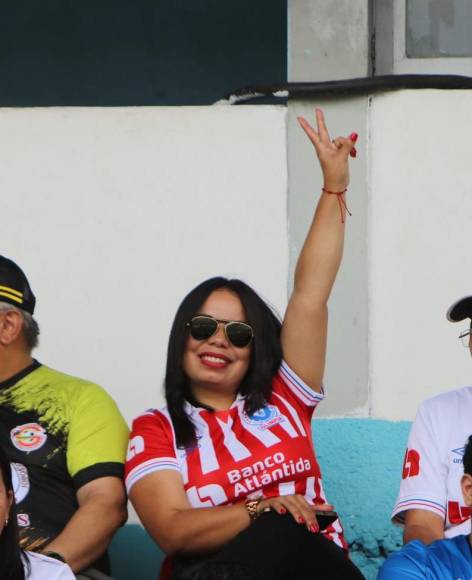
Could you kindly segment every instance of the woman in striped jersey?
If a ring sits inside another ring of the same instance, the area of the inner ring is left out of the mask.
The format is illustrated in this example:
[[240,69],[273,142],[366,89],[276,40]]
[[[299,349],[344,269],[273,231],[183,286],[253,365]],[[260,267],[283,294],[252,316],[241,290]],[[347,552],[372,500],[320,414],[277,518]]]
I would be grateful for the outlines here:
[[170,335],[165,386],[167,406],[159,410],[149,410],[133,422],[126,471],[126,484],[131,500],[148,532],[170,557],[161,576],[177,579],[268,578],[363,578],[346,555],[347,548],[339,520],[319,516],[333,508],[327,503],[310,433],[313,411],[324,396],[322,382],[325,363],[327,328],[327,303],[342,257],[346,206],[344,197],[349,181],[348,156],[355,156],[356,134],[331,140],[321,110],[316,110],[317,130],[301,117],[298,122],[316,149],[324,180],[321,196],[296,268],[294,287],[282,325],[264,301],[243,281],[211,278],[192,290],[179,306]]

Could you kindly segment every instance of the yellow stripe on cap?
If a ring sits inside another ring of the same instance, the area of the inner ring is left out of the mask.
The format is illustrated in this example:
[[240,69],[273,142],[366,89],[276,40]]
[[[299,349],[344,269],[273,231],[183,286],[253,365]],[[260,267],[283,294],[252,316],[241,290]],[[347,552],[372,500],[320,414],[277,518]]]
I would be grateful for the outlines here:
[[2,296],[14,301],[20,304],[23,304],[24,300],[7,292],[0,290],[0,296]]
[[19,298],[23,298],[24,296],[25,295],[21,292],[14,289],[13,288],[1,285],[0,284],[0,289],[16,296]]

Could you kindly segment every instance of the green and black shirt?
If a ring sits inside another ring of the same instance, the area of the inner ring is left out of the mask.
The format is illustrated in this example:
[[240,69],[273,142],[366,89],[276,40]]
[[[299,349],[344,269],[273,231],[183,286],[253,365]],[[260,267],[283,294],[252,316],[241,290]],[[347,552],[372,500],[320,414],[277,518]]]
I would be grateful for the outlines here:
[[0,383],[0,444],[5,450],[11,461],[13,479],[22,547],[28,550],[40,550],[60,533],[78,508],[76,492],[80,487],[100,477],[111,476],[122,477],[128,436],[128,428],[116,405],[109,395],[98,385],[57,372],[34,361],[32,365],[7,381]]

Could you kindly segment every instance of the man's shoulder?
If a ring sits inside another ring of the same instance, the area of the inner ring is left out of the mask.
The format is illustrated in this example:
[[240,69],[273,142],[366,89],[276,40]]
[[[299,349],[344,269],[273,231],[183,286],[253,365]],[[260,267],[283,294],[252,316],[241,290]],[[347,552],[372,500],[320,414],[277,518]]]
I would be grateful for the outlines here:
[[76,376],[59,371],[48,366],[43,364],[35,372],[43,378],[47,379],[49,384],[70,385],[77,387],[87,387],[91,385],[94,387],[99,387],[96,383]]
[[468,561],[470,558],[470,554],[469,535],[461,534],[454,537],[438,540],[429,545],[428,548],[430,555],[437,557],[442,558],[445,553],[449,554],[453,558],[463,557],[465,556]]
[[405,545],[398,551],[392,554],[385,562],[379,572],[378,580],[394,580],[400,577],[413,577],[418,578],[423,577],[418,575],[424,572],[427,558],[427,546],[419,540],[415,540]]
[[454,409],[459,405],[468,405],[472,406],[472,386],[466,386],[448,391],[447,391],[426,399],[420,404],[420,408],[424,411],[432,411],[436,409],[441,409],[441,413],[448,408]]
[[[435,577],[442,578],[449,577],[454,580],[457,579],[470,580],[472,573],[472,565],[469,535],[460,535],[453,538],[449,538],[438,540],[428,546],[428,567],[433,571],[437,573]],[[446,576],[449,572],[451,576]]]
[[96,383],[82,378],[59,371],[45,365],[41,365],[32,375],[35,374],[34,380],[39,380],[49,387],[67,390],[70,390],[77,394],[84,392],[106,393],[105,389]]
[[[112,408],[115,404],[111,396],[99,385],[90,381],[58,371],[45,365],[40,365],[2,393],[3,397],[0,401],[0,405],[5,404],[10,405],[19,412],[23,412],[27,410],[36,410],[40,412],[40,419],[46,419],[54,414],[57,418],[58,414],[68,422],[74,410],[95,406],[108,407]],[[48,408],[44,406],[44,401],[48,401]]]
[[469,536],[462,535],[454,538],[438,540],[427,546],[419,540],[415,540],[407,544],[400,550],[391,555],[381,569],[377,580],[397,580],[401,578],[457,578],[452,574],[462,574],[466,571],[470,574],[470,557]]

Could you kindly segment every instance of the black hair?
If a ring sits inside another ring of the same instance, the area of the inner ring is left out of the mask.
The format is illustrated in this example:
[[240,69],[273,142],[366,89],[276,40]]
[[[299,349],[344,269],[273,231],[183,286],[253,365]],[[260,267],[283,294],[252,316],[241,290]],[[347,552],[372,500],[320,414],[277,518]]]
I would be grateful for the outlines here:
[[247,321],[254,330],[251,358],[248,370],[239,387],[239,393],[245,397],[245,410],[249,415],[263,407],[271,393],[273,378],[281,364],[282,352],[280,340],[281,322],[269,305],[264,302],[254,290],[241,280],[216,277],[205,281],[192,290],[184,299],[178,309],[172,327],[169,339],[165,383],[165,394],[167,405],[175,431],[177,446],[188,447],[196,443],[195,426],[185,412],[185,402],[211,410],[211,408],[195,400],[192,394],[189,381],[183,369],[182,363],[187,339],[187,323],[198,311],[210,294],[216,290],[225,288],[237,294],[244,308]]
[[[15,505],[14,500],[9,513],[8,521],[0,535],[0,554],[1,576],[2,580],[25,580],[24,562],[26,562],[29,570],[29,565],[24,554],[19,545]],[[13,495],[13,488],[10,463],[4,451],[0,447],[0,472],[7,495]]]
[[472,475],[472,434],[469,438],[467,443],[465,449],[463,460],[464,473],[470,475]]

